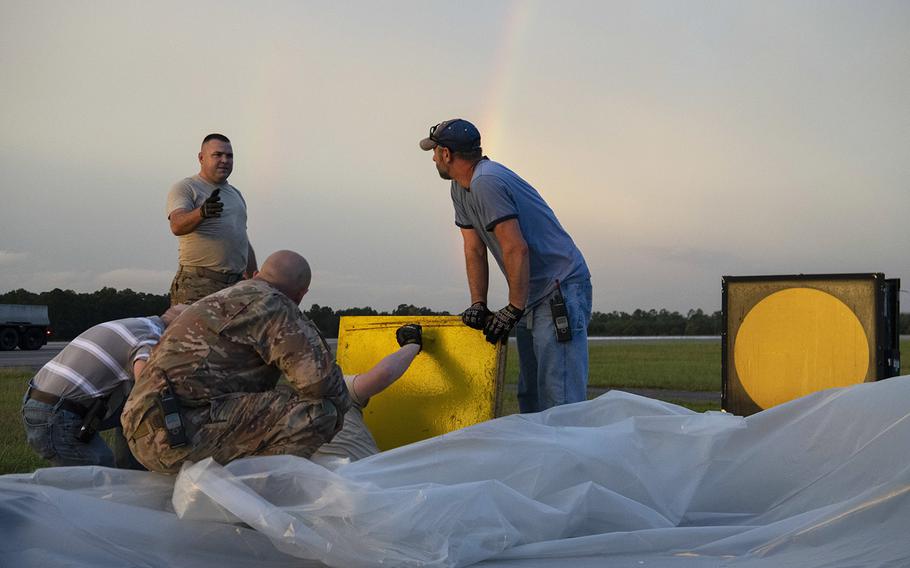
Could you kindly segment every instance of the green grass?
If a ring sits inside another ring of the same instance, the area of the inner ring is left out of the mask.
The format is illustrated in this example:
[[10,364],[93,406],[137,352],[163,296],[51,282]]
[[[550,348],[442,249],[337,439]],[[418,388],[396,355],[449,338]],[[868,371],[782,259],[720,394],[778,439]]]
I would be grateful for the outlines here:
[[49,464],[34,453],[26,442],[20,414],[21,401],[27,387],[28,382],[32,375],[32,371],[25,369],[0,369],[0,474],[30,472],[41,467],[47,467]]
[[[649,340],[638,342],[617,341],[591,344],[589,351],[589,386],[599,388],[638,388],[720,392],[721,386],[720,343],[700,341],[671,341]],[[507,356],[505,383],[513,385],[517,384],[518,372],[518,351],[512,343]],[[719,403],[676,400],[667,398],[669,402],[700,412],[720,409]],[[518,405],[514,396],[507,394],[503,401],[502,415],[518,413]],[[595,396],[599,393],[589,393],[589,397]]]
[[[719,343],[702,341],[655,341],[629,343],[624,341],[592,344],[589,350],[589,386],[605,388],[623,387],[630,388],[648,388],[695,391],[719,391],[721,387],[721,355]],[[510,345],[507,361],[506,384],[516,384],[518,373],[518,355],[514,345]]]
[[[712,342],[680,341],[655,341],[642,342],[593,343],[590,352],[590,386],[604,388],[650,388],[692,391],[720,391],[720,345]],[[20,417],[21,400],[32,372],[26,369],[0,369],[0,474],[29,472],[49,464],[36,456],[26,444]],[[517,384],[517,352],[513,347],[508,353],[506,377],[507,384]],[[699,412],[719,409],[718,404],[667,399],[672,402]],[[516,397],[508,389],[503,402],[503,415],[518,413]],[[902,341],[901,345],[902,359],[902,374],[910,373],[910,341]]]

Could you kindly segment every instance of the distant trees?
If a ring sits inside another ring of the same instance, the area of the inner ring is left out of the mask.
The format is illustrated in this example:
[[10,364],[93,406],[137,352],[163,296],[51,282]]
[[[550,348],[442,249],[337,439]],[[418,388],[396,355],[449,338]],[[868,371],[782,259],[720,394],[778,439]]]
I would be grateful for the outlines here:
[[51,324],[52,340],[67,340],[72,339],[88,328],[102,322],[129,317],[163,314],[170,304],[168,296],[138,292],[128,289],[119,291],[113,288],[106,287],[91,293],[77,293],[71,290],[54,289],[48,292],[34,293],[19,289],[0,295],[0,303],[35,305],[47,305]]
[[[48,306],[54,340],[70,340],[88,328],[101,322],[130,317],[162,314],[170,304],[167,294],[158,295],[106,287],[91,293],[77,293],[71,290],[54,289],[48,292],[34,293],[21,289],[0,294],[0,303],[25,304],[42,304]],[[700,309],[690,310],[684,315],[675,311],[638,309],[630,313],[615,311],[607,313],[594,312],[588,332],[589,336],[668,336],[721,335],[723,321],[720,310],[707,315]],[[410,316],[451,315],[445,311],[435,311],[426,307],[418,307],[411,304],[401,304],[391,312],[379,311],[369,306],[339,309],[314,304],[304,312],[327,337],[337,337],[340,318],[347,315],[406,315]],[[910,334],[910,314],[901,313],[899,323],[900,334]]]
[[719,335],[722,330],[722,316],[719,310],[708,316],[701,309],[689,310],[685,316],[664,309],[658,310],[644,310],[638,309],[630,314],[616,311],[608,313],[594,312],[588,331],[589,336],[673,336],[696,335]]
[[[123,318],[161,315],[170,305],[169,296],[135,292],[130,289],[118,290],[106,287],[91,293],[78,293],[71,290],[54,289],[48,292],[36,293],[18,289],[0,295],[0,304],[47,305],[51,324],[52,340],[71,340],[87,329],[99,323]],[[334,310],[330,307],[314,304],[305,313],[327,337],[337,337],[340,318],[346,315],[450,315],[444,311],[437,312],[426,307],[419,307],[409,304],[401,304],[391,312],[381,312],[369,307]]]
[[446,311],[437,312],[425,307],[419,307],[409,304],[401,304],[391,312],[380,312],[368,306],[361,308],[347,308],[333,311],[331,307],[313,304],[309,310],[305,310],[304,314],[313,321],[325,336],[334,338],[338,336],[340,317],[345,316],[371,316],[382,315],[405,316],[446,315],[451,315]]

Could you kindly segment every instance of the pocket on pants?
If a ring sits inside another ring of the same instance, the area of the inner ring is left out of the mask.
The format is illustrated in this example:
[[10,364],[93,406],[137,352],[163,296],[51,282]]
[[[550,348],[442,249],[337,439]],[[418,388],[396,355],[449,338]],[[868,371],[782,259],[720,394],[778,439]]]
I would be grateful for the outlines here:
[[22,412],[22,421],[25,428],[26,438],[28,444],[38,455],[44,459],[51,459],[55,455],[52,442],[52,431],[54,414],[48,411],[25,408]]
[[571,283],[565,287],[568,289],[564,293],[569,314],[570,323],[573,333],[579,333],[586,332],[591,319],[592,309],[590,298],[590,291],[591,285],[589,281]]
[[51,433],[51,441],[55,455],[55,465],[113,465],[109,450],[98,434],[94,433],[88,442],[82,442],[77,439],[84,418],[61,409],[56,416]]

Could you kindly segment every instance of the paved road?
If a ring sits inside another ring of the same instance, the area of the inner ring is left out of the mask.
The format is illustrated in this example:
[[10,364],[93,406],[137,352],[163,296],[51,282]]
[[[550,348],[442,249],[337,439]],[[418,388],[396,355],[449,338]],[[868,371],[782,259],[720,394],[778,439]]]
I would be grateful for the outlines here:
[[0,351],[0,368],[5,367],[20,367],[38,369],[59,353],[68,342],[50,342],[39,350],[31,351],[23,351],[18,349],[10,351]]
[[[66,346],[68,342],[50,342],[39,350],[33,351],[23,351],[18,349],[10,351],[0,351],[0,368],[12,368],[16,367],[29,368],[37,370],[53,358]],[[337,339],[329,339],[327,341],[332,348],[337,344]]]

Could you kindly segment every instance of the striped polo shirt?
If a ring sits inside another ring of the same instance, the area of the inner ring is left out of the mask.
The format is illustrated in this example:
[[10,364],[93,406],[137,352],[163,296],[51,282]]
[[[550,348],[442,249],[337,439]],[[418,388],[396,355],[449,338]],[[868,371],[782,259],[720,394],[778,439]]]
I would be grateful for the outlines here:
[[31,386],[45,392],[77,402],[86,402],[93,398],[107,395],[133,381],[132,368],[136,360],[148,360],[152,347],[157,344],[165,326],[162,318],[155,316],[143,318],[129,318],[102,323],[88,329],[71,342],[32,378]]

